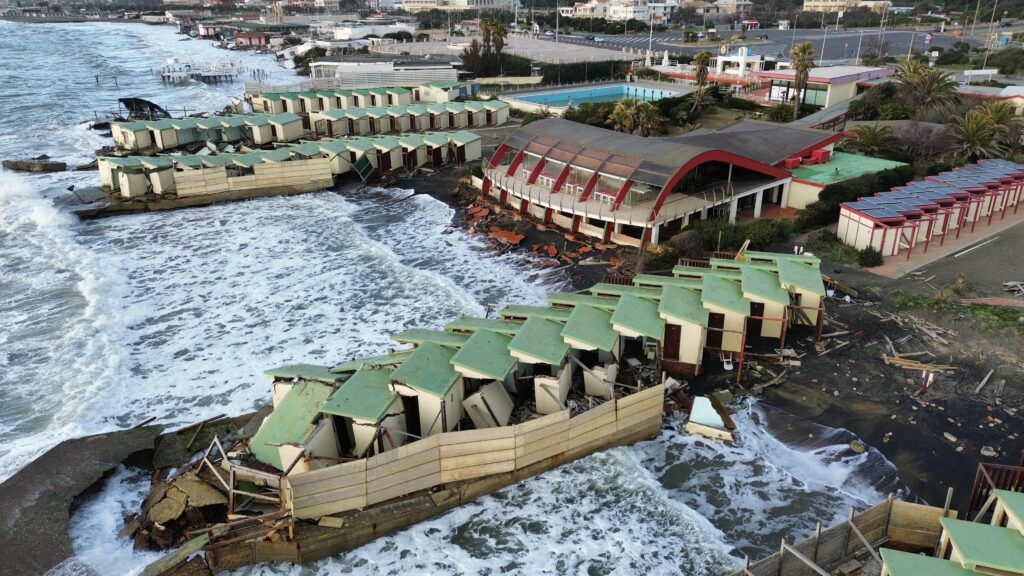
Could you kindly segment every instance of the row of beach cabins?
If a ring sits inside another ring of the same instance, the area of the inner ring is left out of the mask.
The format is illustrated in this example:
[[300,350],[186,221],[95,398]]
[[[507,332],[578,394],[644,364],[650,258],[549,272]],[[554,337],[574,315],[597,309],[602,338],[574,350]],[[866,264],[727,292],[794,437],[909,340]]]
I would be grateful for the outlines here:
[[111,124],[111,131],[117,148],[134,153],[162,152],[191,144],[204,142],[221,143],[249,142],[258,146],[297,141],[303,138],[353,136],[438,130],[454,130],[500,125],[508,122],[509,110],[507,103],[495,101],[479,101],[400,105],[381,108],[355,108],[313,112],[305,117],[289,112],[265,114],[214,116],[205,118],[188,117],[177,119],[144,120]]
[[387,174],[395,170],[428,167],[434,168],[447,164],[462,164],[479,160],[481,156],[481,138],[472,132],[456,131],[322,140],[280,145],[273,150],[257,150],[240,154],[179,155],[104,157],[97,159],[102,186],[125,200],[149,195],[189,197],[229,193],[245,194],[258,191],[262,194],[311,192],[331,187],[337,178],[353,174],[364,180],[372,174]]
[[479,84],[440,81],[420,85],[413,88],[395,87],[316,91],[264,92],[248,95],[247,99],[254,112],[275,114],[284,112],[303,113],[341,109],[395,106],[417,103],[444,103],[451,102],[466,94],[475,96],[479,91]]
[[303,473],[331,466],[341,459],[362,458],[398,448],[408,441],[464,429],[467,415],[476,430],[508,427],[515,408],[532,400],[536,415],[548,416],[563,413],[577,371],[586,397],[609,401],[628,392],[629,385],[617,383],[620,370],[630,370],[642,362],[656,361],[661,375],[690,376],[701,372],[705,356],[741,355],[746,346],[763,337],[770,346],[782,347],[787,329],[796,325],[821,326],[825,291],[817,257],[746,251],[734,260],[715,258],[705,262],[709,267],[677,266],[672,276],[638,275],[630,285],[600,283],[585,291],[552,294],[546,307],[515,305],[502,309],[496,319],[462,318],[449,323],[441,330],[411,329],[392,336],[393,341],[413,348],[329,366],[292,365],[270,370],[274,409],[252,440],[249,447],[255,459],[281,470]]

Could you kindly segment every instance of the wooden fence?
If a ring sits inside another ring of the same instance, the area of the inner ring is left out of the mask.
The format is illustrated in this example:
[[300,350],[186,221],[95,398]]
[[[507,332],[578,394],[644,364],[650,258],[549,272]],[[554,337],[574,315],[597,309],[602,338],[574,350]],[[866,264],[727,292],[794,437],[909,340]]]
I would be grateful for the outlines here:
[[[894,500],[890,498],[856,515],[851,507],[848,519],[823,531],[819,523],[813,536],[794,544],[781,543],[780,551],[734,572],[729,576],[813,576],[829,570],[848,558],[859,553],[876,554],[875,548],[884,543],[898,545],[902,549],[932,549],[939,540],[941,530],[940,519],[944,513],[944,509]],[[947,516],[956,517],[956,511],[947,511]]]
[[623,432],[662,418],[664,386],[659,385],[622,398],[606,402],[575,417],[566,410],[513,426],[438,434],[372,457],[308,472],[289,475],[283,484],[282,497],[295,518],[309,519],[361,508],[439,485],[519,470],[546,459],[563,454],[575,458],[605,444],[611,444]]

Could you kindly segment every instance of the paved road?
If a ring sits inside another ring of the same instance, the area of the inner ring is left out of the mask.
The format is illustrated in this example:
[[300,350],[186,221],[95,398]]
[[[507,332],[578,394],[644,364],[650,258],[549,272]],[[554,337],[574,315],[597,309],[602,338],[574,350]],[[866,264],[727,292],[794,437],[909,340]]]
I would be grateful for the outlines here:
[[[859,43],[863,54],[877,46],[881,39],[887,47],[886,53],[893,56],[906,55],[913,41],[914,52],[920,52],[926,47],[925,40],[927,33],[902,30],[880,32],[875,28],[860,30],[760,30],[748,31],[748,36],[768,36],[767,43],[750,45],[748,50],[754,54],[776,57],[787,57],[793,43],[811,42],[816,55],[820,55],[824,43],[824,60],[829,61],[856,58]],[[570,44],[598,46],[618,50],[625,48],[633,50],[646,50],[649,45],[657,52],[668,50],[670,54],[695,54],[705,49],[717,54],[718,47],[684,47],[669,42],[681,42],[681,32],[656,32],[651,39],[648,34],[606,36],[597,34],[595,41],[584,40],[585,33],[570,35],[560,34],[558,42]],[[949,35],[934,33],[931,45],[947,48],[960,39]],[[541,36],[545,40],[555,42],[553,37]]]

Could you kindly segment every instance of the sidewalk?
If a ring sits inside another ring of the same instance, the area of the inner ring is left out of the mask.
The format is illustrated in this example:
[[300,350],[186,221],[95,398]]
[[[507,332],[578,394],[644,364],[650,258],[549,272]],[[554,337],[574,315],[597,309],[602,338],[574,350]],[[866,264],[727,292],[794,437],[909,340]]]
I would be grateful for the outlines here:
[[925,253],[923,242],[914,247],[911,257],[907,260],[905,251],[893,256],[886,256],[884,264],[867,270],[875,274],[895,279],[947,256],[958,253],[973,246],[981,244],[998,234],[1024,222],[1024,208],[1014,215],[1010,207],[1003,220],[1000,214],[994,215],[991,226],[987,224],[987,218],[978,222],[973,233],[970,232],[970,223],[965,226],[959,239],[955,238],[955,233],[946,236],[944,245],[940,246],[938,238],[933,238]]

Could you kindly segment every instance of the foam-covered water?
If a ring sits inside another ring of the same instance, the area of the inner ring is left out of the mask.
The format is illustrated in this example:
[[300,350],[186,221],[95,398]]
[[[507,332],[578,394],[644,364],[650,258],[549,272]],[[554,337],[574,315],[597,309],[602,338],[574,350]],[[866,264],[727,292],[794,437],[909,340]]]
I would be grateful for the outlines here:
[[[151,415],[171,427],[221,413],[240,413],[268,400],[264,369],[285,362],[325,362],[386,350],[388,334],[411,326],[436,327],[462,314],[483,314],[488,306],[543,302],[546,294],[563,286],[564,276],[558,269],[538,273],[514,256],[494,254],[481,242],[449,228],[454,211],[437,200],[400,189],[352,189],[82,222],[55,210],[50,199],[70,185],[95,185],[95,172],[24,176],[0,171],[0,480],[64,438],[126,427]],[[674,418],[656,440],[591,456],[341,556],[309,567],[265,566],[242,572],[255,574],[400,573],[479,574],[587,573],[592,574],[715,574],[735,565],[737,549],[756,555],[775,548],[778,537],[809,532],[814,520],[840,517],[848,505],[872,503],[895,483],[890,465],[875,452],[855,457],[845,449],[849,433],[810,426],[755,403],[737,416],[744,440],[735,448],[679,434],[681,422]],[[142,96],[172,108],[219,109],[241,85],[163,87],[150,72],[168,57],[190,51],[197,61],[212,61],[226,56],[202,41],[181,42],[170,28],[122,24],[24,26],[0,22],[0,51],[11,59],[39,65],[0,69],[0,158],[45,154],[84,163],[105,140],[82,124],[94,110],[112,106],[117,96]],[[154,557],[115,537],[126,513],[136,509],[146,490],[146,475],[121,468],[75,511],[71,533],[78,557],[61,567],[62,574],[137,572]],[[231,53],[248,67],[273,68],[267,57]],[[777,438],[794,427],[802,429],[799,442]],[[790,516],[783,520],[764,520],[782,509]],[[288,71],[275,70],[270,80],[287,80]]]

